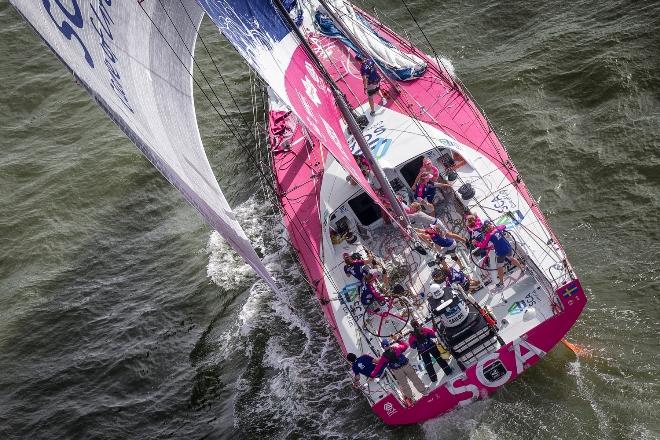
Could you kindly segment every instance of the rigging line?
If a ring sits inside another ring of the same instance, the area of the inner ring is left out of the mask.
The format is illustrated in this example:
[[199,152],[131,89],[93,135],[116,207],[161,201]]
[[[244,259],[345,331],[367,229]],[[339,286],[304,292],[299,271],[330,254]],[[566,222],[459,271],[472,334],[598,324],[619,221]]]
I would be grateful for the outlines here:
[[[346,97],[333,80],[319,58],[314,52],[309,42],[294,23],[280,0],[273,2],[277,9],[279,19],[284,22],[293,33],[307,55],[317,68],[327,85],[332,90],[335,103],[341,112],[346,122],[350,127],[352,123],[357,129],[357,123],[354,119],[353,109],[349,106]],[[392,200],[390,206],[396,214],[396,210],[392,204],[398,203],[388,180],[383,171],[379,169],[375,162],[376,170],[371,169],[376,178],[382,186],[381,190],[387,198],[388,192],[388,187]],[[407,230],[399,221],[407,222],[407,217],[403,214],[404,218],[398,219],[386,209],[382,210],[392,218],[404,237],[409,235]],[[363,153],[366,155],[367,151],[371,154],[368,145]],[[350,113],[349,118],[346,118],[345,112]],[[370,161],[377,161],[374,157]],[[400,211],[400,206],[396,206]]]
[[[409,238],[409,231],[405,230],[399,223],[396,218],[394,214],[389,212],[386,208],[382,210],[393,222],[393,224],[397,225],[405,237]],[[333,59],[327,51],[325,46],[322,44],[319,45],[321,51],[327,56],[325,57],[339,74],[340,71],[335,64]],[[362,102],[355,94],[350,86],[349,89],[350,92],[358,103]],[[330,39],[333,45],[337,45],[336,43],[336,39]],[[392,85],[396,92],[398,88],[393,82]],[[324,67],[319,59],[317,62],[323,67]],[[341,90],[338,90],[341,94],[345,96]],[[347,73],[349,73],[347,64]],[[312,50],[311,45],[310,46],[310,50]],[[329,75],[326,76],[331,79]],[[321,72],[324,72],[323,68]],[[410,245],[412,249],[412,244],[410,244]],[[334,8],[336,12],[336,8]],[[315,57],[312,58],[316,59]]]
[[236,140],[240,140],[234,132],[231,127],[226,121],[224,116],[220,112],[215,105],[206,92],[192,74],[191,72],[167,39],[161,30],[156,24],[152,18],[149,14],[144,8],[140,2],[140,7],[154,27],[158,32],[177,59],[191,78],[195,84],[202,93],[206,99],[212,107],[221,120],[229,130]]
[[[326,57],[326,61],[327,59],[335,70],[336,70],[337,74],[341,75],[341,71],[340,70],[335,63],[329,52],[328,52],[323,44],[317,45]],[[349,88],[349,91],[358,104],[360,100],[356,95],[352,88]],[[346,68],[346,74],[351,74],[351,73],[348,68],[349,67],[347,64]],[[343,77],[339,79],[343,81]],[[331,37],[327,37],[325,38],[329,38]],[[333,41],[334,43],[334,40],[330,40]]]
[[[151,23],[161,36],[175,56],[179,61],[197,86],[220,118],[237,140],[239,140],[237,136],[232,131],[230,127],[222,116],[222,115],[198,82],[193,76],[191,72],[187,68],[172,46],[169,42],[165,37],[163,33],[150,16],[141,4],[139,5]],[[267,181],[263,172],[258,166],[257,168],[258,170],[263,177]],[[255,159],[251,152],[249,148],[245,150],[247,150],[252,159]],[[269,183],[269,185],[272,191],[275,191],[274,187]]]
[[[400,0],[409,14],[420,31],[422,35],[432,51],[437,65],[438,66],[444,65],[440,63],[439,58],[436,51],[434,47],[431,43],[426,34],[416,19],[414,15],[409,8],[405,0]],[[453,78],[452,81],[453,83]]]
[[[536,239],[537,243],[541,245],[539,247],[547,254],[550,255],[550,254],[546,249],[551,249],[557,258],[557,263],[563,259],[557,250],[548,245],[543,239],[543,238],[539,236],[535,233],[528,227],[522,223],[518,224],[533,238],[531,239]],[[553,257],[553,261],[555,261],[554,259]]]
[[[179,61],[191,77],[197,86],[211,105],[220,118],[237,140],[238,140],[238,136],[234,133],[229,125],[220,113],[209,97],[203,89],[199,83],[193,76],[191,72],[187,68],[170,43],[165,37],[163,33],[140,3],[140,7],[154,27],[158,32]],[[257,167],[260,173],[271,189],[274,193],[275,190],[271,183],[267,179],[263,170],[259,167]],[[337,287],[334,283],[334,279],[331,277],[329,277],[330,281],[334,288],[338,291]],[[323,264],[319,259],[320,266],[323,270],[326,275],[328,275]],[[170,20],[175,28],[181,39],[181,36],[176,28],[173,23],[171,17]],[[318,261],[318,256],[312,251],[312,253]],[[304,243],[309,247],[307,241],[303,240]],[[299,234],[300,234],[300,229],[296,228]],[[254,158],[254,156],[250,153],[248,154]],[[192,57],[196,64],[194,56]],[[250,149],[245,149],[249,152],[250,152]],[[169,18],[169,14],[165,11],[168,16]],[[223,106],[223,110],[227,111],[226,110]],[[207,82],[208,85],[208,79]]]
[[[301,231],[305,230],[300,220],[295,216],[292,217],[281,205],[281,201],[276,204],[281,215],[289,219],[295,231],[301,238],[301,240],[305,245],[321,268],[323,273],[337,293],[340,290],[334,280],[334,279],[328,271],[318,255],[314,251],[307,240],[302,239],[306,235]],[[298,246],[294,245],[289,239],[285,239],[292,248],[298,249]],[[283,198],[291,207],[293,204],[285,194]],[[317,286],[312,286],[312,284],[308,282],[309,285],[316,291]],[[304,267],[300,261],[300,256],[296,255],[299,263]],[[325,289],[329,298],[330,292]],[[323,280],[319,280],[316,282],[320,282]],[[297,221],[299,224],[295,225]]]
[[[176,51],[165,37],[163,33],[150,16],[141,4],[139,5],[152,24],[161,36],[182,65],[186,71],[193,80],[202,93],[226,126],[232,134],[236,140],[241,141],[244,145],[248,145],[234,133],[231,128],[210,98],[192,74],[192,72],[186,68],[185,64],[178,55]],[[254,155],[251,155],[250,159],[254,159]],[[275,189],[272,186],[273,192]],[[221,103],[221,107],[224,109]],[[249,147],[247,150],[249,153]]]
[[[405,33],[405,38],[404,43],[409,47],[413,47],[421,45],[422,41],[418,36],[413,35],[409,33],[405,26],[402,25],[395,19],[383,9],[379,9],[372,4],[372,9],[374,14],[374,18],[379,22],[381,21],[379,14],[382,14],[386,18],[388,22],[387,26],[393,28],[391,29],[397,28],[397,32]],[[373,21],[366,17],[370,22]]]
[[[432,141],[431,137],[423,126],[421,126],[421,121],[419,121],[404,108],[403,108],[404,112],[408,113],[411,117],[414,122],[420,129],[422,131],[429,141]],[[475,200],[476,203],[483,211],[485,214],[487,208],[482,205],[480,200]],[[459,174],[458,178],[459,182],[464,183],[464,181]],[[548,251],[542,246],[540,246],[544,253],[548,254]],[[494,194],[495,191],[491,191],[489,196]],[[509,185],[513,185],[513,182],[510,182]],[[502,189],[502,188],[495,190],[498,191]],[[399,105],[400,109],[402,106]],[[490,218],[490,215],[487,216]],[[529,234],[532,235],[532,233]],[[505,177],[506,179],[506,174]]]
[[[243,137],[242,133],[240,131],[237,127],[232,118],[228,117],[229,113],[211,85],[209,81],[195,57],[194,54],[190,48],[188,48],[179,30],[171,17],[169,13],[166,9],[161,0],[158,0],[158,3],[161,7],[168,18],[173,27],[175,31],[179,37],[194,63],[197,67],[206,83],[215,97],[219,105],[231,123],[236,133],[240,133],[240,140],[243,144],[247,145],[247,143]],[[196,30],[196,36],[199,36],[198,32]]]
[[[394,100],[398,107],[402,109],[404,113],[411,117],[412,121],[419,128],[421,132],[427,139],[431,144],[434,144],[433,139],[425,128],[412,112],[408,110],[407,106],[398,104],[397,100]],[[504,167],[508,171],[509,177],[514,178],[511,175],[511,170],[508,170],[507,163],[502,161],[502,157],[497,158],[488,153],[481,151],[485,155],[490,157]],[[438,126],[450,131],[454,132],[455,131],[439,123],[435,118],[431,117],[431,118]],[[414,97],[410,93],[403,89],[403,93],[412,99],[415,104],[420,105]],[[459,180],[461,183],[465,183],[461,177],[459,175]],[[490,135],[490,131],[487,135],[487,139]],[[499,152],[496,147],[495,148],[499,156]],[[462,134],[461,137],[465,137]]]
[[[250,125],[245,118],[233,94],[224,77],[220,71],[200,32],[198,27],[194,23],[187,10],[184,5],[182,0],[179,0],[179,2],[186,13],[191,24],[195,29],[196,36],[198,37],[215,68],[215,69],[224,85],[237,111],[246,127]],[[256,135],[255,138],[256,141]]]
[[[489,139],[491,145],[495,150],[499,156],[499,160],[488,153],[487,155],[491,157],[497,161],[506,169],[506,173],[503,172],[504,176],[504,179],[506,179],[508,173],[508,177],[515,180],[512,174],[512,169],[508,165],[510,162],[510,160],[504,161],[502,156],[497,146],[490,137],[490,134],[495,132],[492,129],[492,125],[484,114],[482,109],[482,116],[486,122],[489,129],[486,138]],[[426,35],[407,5],[405,0],[401,0],[404,6],[417,26],[429,45],[436,59],[436,63],[440,66],[441,65],[438,61],[438,57],[436,52],[433,46],[428,39]],[[463,100],[461,107],[468,103],[468,107],[475,118],[475,120],[478,120],[480,125],[484,128],[479,117],[475,112],[473,108],[469,105],[471,100],[477,108],[481,110],[467,90],[464,86],[462,87],[466,90],[468,99]],[[403,92],[412,98],[414,102],[418,104],[415,98],[413,97],[404,89]],[[505,145],[500,141],[500,144],[504,150],[504,151],[508,153]],[[431,141],[433,140],[428,135],[423,127],[419,127],[427,134],[427,138]],[[527,196],[531,198],[528,191],[526,187],[525,188]],[[483,209],[480,202],[477,202],[477,205]],[[544,226],[548,227],[546,222],[544,220]],[[483,153],[480,146],[477,148]],[[533,203],[530,203],[530,210],[533,205]],[[470,125],[474,124],[474,120],[473,120]],[[462,183],[462,180],[459,175],[459,179]],[[348,18],[354,21],[352,17]],[[433,117],[431,118],[437,123]],[[491,195],[495,192],[491,191]],[[529,231],[528,233],[535,235]],[[414,117],[413,118],[415,121],[414,115],[410,115]],[[407,114],[411,112],[406,111]],[[442,126],[441,123],[437,125]],[[448,129],[450,127],[443,127]],[[543,232],[547,234],[546,230]],[[439,110],[442,112],[444,109]],[[515,170],[518,175],[520,174]],[[520,195],[518,192],[518,198]],[[458,82],[463,85],[460,81]],[[500,184],[504,182],[503,180]],[[517,187],[519,185],[514,185]],[[458,116],[458,110],[457,113]],[[427,112],[430,115],[431,114]]]
[[[438,63],[437,55],[432,45],[429,42],[429,45],[433,51],[436,58],[437,67],[431,64],[431,70],[439,74],[440,83],[442,84],[442,79],[449,79],[452,85],[451,90],[458,91],[458,88],[456,86],[456,81],[460,84],[465,92],[466,96],[466,102],[471,100],[479,110],[481,110],[482,115],[487,124],[485,128],[479,116],[472,107],[468,106],[473,116],[474,116],[479,120],[479,124],[484,130],[488,128],[489,131],[493,131],[492,129],[492,125],[485,114],[483,114],[483,110],[476,102],[462,82],[457,78],[455,78],[451,75],[446,75],[446,67],[444,67],[444,64]],[[422,33],[426,39],[426,36],[423,30],[404,2],[404,5]],[[419,53],[419,50],[415,47],[408,43],[408,44],[415,55],[423,57],[427,56],[423,53]],[[393,33],[379,23],[376,25],[387,34],[391,34]],[[431,117],[438,126],[443,126],[437,122],[434,117]],[[441,64],[445,70],[438,69]],[[492,146],[493,145],[497,152],[498,148],[490,142]],[[506,151],[506,147],[502,144],[503,149]],[[369,20],[372,25],[374,20]],[[396,34],[395,37],[400,38]],[[448,127],[444,127],[448,129]],[[500,158],[501,161],[501,155]]]
[[[335,64],[333,59],[327,51],[325,46],[323,44],[317,45],[323,53],[326,57],[325,57],[335,69],[338,73],[340,71]],[[398,225],[395,216],[386,209],[382,210],[385,214],[389,216],[393,223]],[[353,96],[355,98],[356,102],[360,103],[361,101],[349,86],[349,91]],[[331,195],[334,191],[334,181],[331,188],[330,193]],[[399,229],[401,229],[405,237],[406,233],[399,225]],[[410,244],[410,248],[412,249],[412,244]],[[330,41],[336,41],[335,39]],[[326,148],[326,151],[330,152]],[[319,142],[320,146],[322,144]],[[346,202],[345,200],[342,204]],[[344,93],[340,91],[340,93]]]

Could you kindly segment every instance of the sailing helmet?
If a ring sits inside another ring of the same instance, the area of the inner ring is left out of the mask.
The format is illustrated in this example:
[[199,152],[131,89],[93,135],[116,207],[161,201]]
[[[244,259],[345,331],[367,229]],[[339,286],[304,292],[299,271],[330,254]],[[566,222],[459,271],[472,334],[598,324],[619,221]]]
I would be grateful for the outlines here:
[[435,268],[432,273],[432,277],[435,281],[436,278],[444,278],[446,275],[444,270],[439,268]]
[[356,252],[351,255],[351,258],[356,259],[362,259],[362,255],[358,252]]
[[434,283],[430,285],[429,292],[430,296],[434,298],[435,299],[441,299],[443,295],[443,289],[441,285],[436,283]]
[[381,341],[381,346],[382,348],[386,348],[390,346],[390,342],[387,338],[383,338]]

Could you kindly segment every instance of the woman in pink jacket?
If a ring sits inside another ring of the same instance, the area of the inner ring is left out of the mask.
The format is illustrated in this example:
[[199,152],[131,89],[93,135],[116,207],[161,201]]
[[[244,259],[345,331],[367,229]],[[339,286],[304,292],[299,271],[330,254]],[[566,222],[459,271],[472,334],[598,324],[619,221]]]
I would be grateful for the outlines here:
[[419,393],[426,395],[427,389],[409,362],[408,358],[403,353],[408,349],[408,345],[403,341],[397,341],[392,343],[387,339],[383,339],[380,345],[385,349],[382,355],[379,359],[370,377],[377,377],[387,367],[395,378],[404,396],[404,402],[409,405],[413,402],[411,389],[408,381],[409,379]]

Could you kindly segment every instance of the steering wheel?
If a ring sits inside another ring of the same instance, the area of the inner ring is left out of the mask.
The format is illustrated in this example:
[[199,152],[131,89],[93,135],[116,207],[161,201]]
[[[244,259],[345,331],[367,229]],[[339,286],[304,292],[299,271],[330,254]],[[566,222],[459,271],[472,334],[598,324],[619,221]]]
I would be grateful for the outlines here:
[[391,296],[387,298],[382,304],[376,301],[369,305],[366,309],[363,315],[363,328],[371,334],[380,338],[389,337],[403,331],[410,320],[411,313],[409,304],[404,298]]
[[[480,264],[484,257],[480,257],[476,256],[474,252],[477,248],[474,247],[470,240],[468,249],[472,263],[477,267],[483,270],[493,271],[498,269],[496,268],[491,268],[489,264],[482,267]],[[513,236],[509,231],[505,230],[503,233],[508,241],[511,245],[512,249],[512,255],[515,256],[517,252],[517,242]],[[485,258],[490,258],[488,257],[490,250],[486,249],[486,253]],[[476,257],[480,260],[475,260]]]

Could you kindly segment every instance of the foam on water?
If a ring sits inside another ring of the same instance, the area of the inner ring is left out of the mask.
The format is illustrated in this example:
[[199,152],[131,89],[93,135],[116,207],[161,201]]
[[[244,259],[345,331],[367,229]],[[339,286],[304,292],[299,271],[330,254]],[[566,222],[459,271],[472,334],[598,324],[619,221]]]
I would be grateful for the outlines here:
[[[373,415],[365,399],[351,388],[345,364],[315,300],[288,251],[283,229],[256,198],[237,207],[249,236],[286,291],[276,298],[216,234],[207,237],[204,225],[85,94],[7,2],[0,2],[0,35],[3,51],[0,126],[5,128],[0,156],[2,260],[0,286],[0,438],[314,438],[571,439],[592,438],[647,440],[660,438],[658,394],[659,256],[660,180],[657,31],[657,1],[512,3],[504,8],[493,2],[448,2],[440,8],[432,1],[409,2],[453,76],[453,64],[508,146],[513,160],[556,231],[586,289],[590,302],[568,339],[593,349],[593,354],[578,361],[562,347],[489,399],[418,427],[389,428]],[[255,190],[254,173],[245,163],[244,144],[236,142],[198,90],[194,91],[197,113],[212,167],[234,201]],[[244,63],[207,20],[200,31],[247,116],[251,100]],[[199,43],[195,75],[204,69],[222,100],[230,99]],[[380,10],[392,11],[394,21],[416,33],[406,11],[384,0],[369,0]],[[204,281],[203,264],[212,282]]]
[[449,58],[441,56],[439,60],[442,65],[453,78],[457,77],[456,76],[455,68],[452,62]]
[[582,372],[582,366],[578,358],[574,361],[569,363],[569,372],[576,378],[576,384],[580,397],[581,397],[587,400],[598,420],[598,428],[600,433],[600,437],[604,438],[609,437],[610,432],[608,418],[604,412],[599,406],[598,402],[594,394],[595,392],[590,385],[585,379]]
[[[234,408],[237,428],[244,429],[248,420],[264,420],[263,426],[250,426],[256,433],[270,435],[296,435],[301,420],[305,421],[307,432],[335,436],[352,421],[337,416],[347,405],[366,413],[371,419],[375,419],[363,399],[347,401],[347,395],[353,395],[339,349],[326,326],[315,297],[299,271],[296,262],[290,255],[285,230],[275,215],[260,215],[259,222],[250,221],[258,202],[251,198],[235,210],[250,239],[259,236],[265,254],[263,258],[273,276],[283,284],[282,295],[278,296],[258,280],[251,285],[248,296],[236,317],[239,337],[232,344],[241,346],[250,366],[242,372],[236,387],[237,396]],[[226,283],[229,275],[224,272],[234,270],[235,258],[227,244],[214,232],[209,241],[209,274],[214,282]],[[242,272],[231,274],[240,285],[252,275]],[[320,417],[311,417],[310,407],[318,407]],[[264,378],[255,382],[255,376]]]

